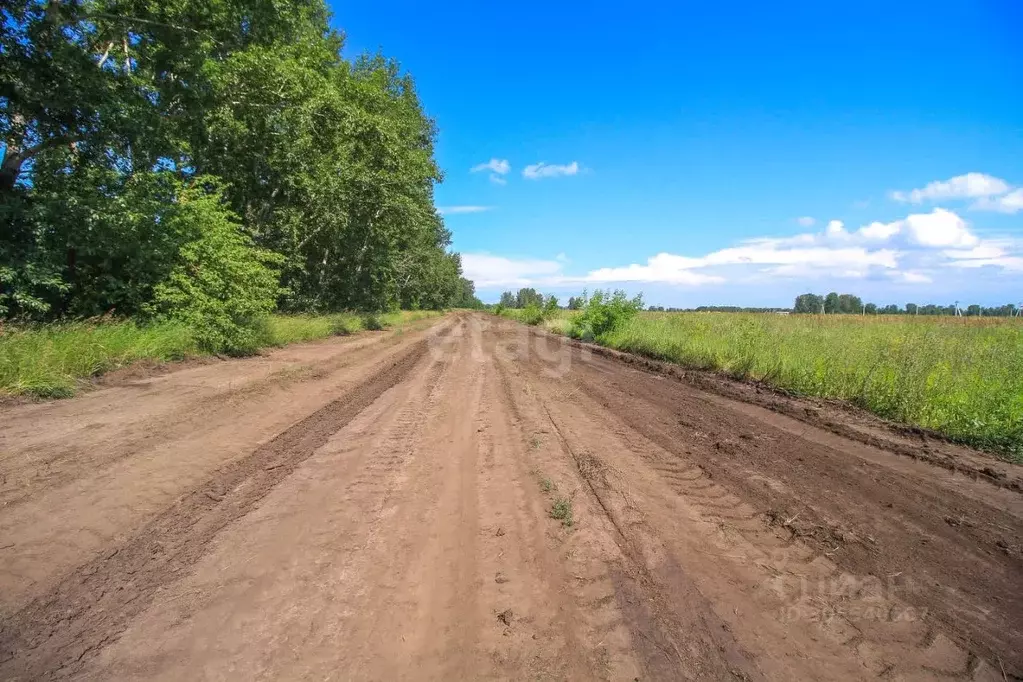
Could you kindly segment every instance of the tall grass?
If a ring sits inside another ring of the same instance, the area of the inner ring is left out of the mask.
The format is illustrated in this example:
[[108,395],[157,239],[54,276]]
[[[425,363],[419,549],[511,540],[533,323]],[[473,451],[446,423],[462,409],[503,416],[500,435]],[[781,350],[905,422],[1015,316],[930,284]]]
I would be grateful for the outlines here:
[[[72,395],[85,379],[143,360],[165,362],[204,355],[190,329],[181,323],[165,322],[144,325],[131,321],[114,321],[104,320],[42,325],[0,327],[0,395],[32,395],[42,397],[66,397]],[[272,315],[264,321],[260,330],[260,347],[279,346],[365,330],[397,326],[441,314],[433,311],[403,311],[378,315],[362,315],[347,313],[328,315]]]
[[0,333],[0,393],[34,395],[44,397],[65,397],[74,393],[80,379],[92,376],[142,360],[169,361],[201,354],[189,328],[177,321],[143,326],[130,321],[112,322],[79,322],[15,328],[7,326]]
[[[1023,323],[1012,319],[841,315],[830,316],[717,313],[642,313],[600,339],[607,346],[691,367],[722,372],[738,378],[759,380],[803,395],[843,399],[886,418],[938,431],[956,441],[999,451],[1023,462]],[[563,334],[570,332],[571,317],[566,313],[544,325]]]

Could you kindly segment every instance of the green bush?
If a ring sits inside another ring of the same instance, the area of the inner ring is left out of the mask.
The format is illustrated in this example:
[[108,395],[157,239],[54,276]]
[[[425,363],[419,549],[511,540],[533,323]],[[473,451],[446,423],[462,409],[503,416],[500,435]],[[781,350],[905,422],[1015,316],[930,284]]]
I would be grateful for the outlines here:
[[629,299],[624,291],[605,292],[597,289],[585,304],[582,313],[574,320],[569,332],[571,336],[582,340],[599,342],[612,332],[620,328],[637,314],[643,307],[642,294]]
[[519,319],[527,325],[535,326],[541,324],[545,318],[545,310],[535,303],[529,303],[522,311]]
[[274,311],[280,290],[277,271],[273,267],[281,262],[280,256],[254,246],[221,200],[219,193],[194,186],[182,191],[177,209],[168,215],[168,230],[186,234],[190,238],[180,249],[176,265],[167,279],[156,286],[152,309],[162,316],[186,323],[193,331],[196,340],[205,351],[233,355],[249,354],[269,342],[266,318]]

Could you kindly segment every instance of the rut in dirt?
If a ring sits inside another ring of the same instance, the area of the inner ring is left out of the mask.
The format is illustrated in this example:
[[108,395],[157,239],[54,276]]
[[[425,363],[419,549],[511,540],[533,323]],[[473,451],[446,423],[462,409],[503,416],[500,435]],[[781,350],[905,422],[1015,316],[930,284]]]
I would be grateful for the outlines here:
[[53,591],[37,599],[0,626],[0,673],[6,678],[37,678],[53,672],[72,673],[84,657],[115,639],[133,617],[146,609],[156,589],[175,578],[203,555],[206,546],[221,529],[245,514],[331,436],[390,388],[400,382],[428,351],[427,341],[421,341],[369,381],[297,423],[248,456],[225,467],[199,489],[194,490],[120,546],[76,570]]
[[[270,396],[242,389],[216,408],[217,440],[188,440],[195,479],[142,523],[122,514],[100,542],[83,524],[83,541],[62,555],[71,568],[58,574],[45,570],[46,552],[27,545],[38,525],[40,549],[75,535],[76,518],[24,513],[65,492],[88,494],[67,507],[160,490],[177,466],[123,437],[88,468],[73,464],[73,450],[49,460],[47,476],[9,508],[0,507],[0,524],[25,517],[22,545],[0,551],[0,576],[30,596],[0,628],[0,678],[179,679],[196,673],[223,679],[454,679],[1001,680],[1022,676],[1023,496],[1009,484],[1020,472],[1002,464],[985,475],[983,454],[927,443],[932,459],[912,456],[917,445],[881,425],[764,394],[716,378],[668,371],[489,316],[457,313],[426,329],[374,343],[317,347],[326,364],[321,372],[289,371]],[[235,455],[221,432],[249,408],[270,417],[274,403],[300,402],[309,409],[259,444]],[[240,364],[204,371],[264,380]],[[155,478],[108,474],[136,464],[139,472],[166,469]],[[187,438],[188,429],[166,424],[163,439]],[[18,452],[19,471],[31,465],[32,451]],[[166,402],[152,394],[155,416]],[[73,402],[61,412],[73,423]]]

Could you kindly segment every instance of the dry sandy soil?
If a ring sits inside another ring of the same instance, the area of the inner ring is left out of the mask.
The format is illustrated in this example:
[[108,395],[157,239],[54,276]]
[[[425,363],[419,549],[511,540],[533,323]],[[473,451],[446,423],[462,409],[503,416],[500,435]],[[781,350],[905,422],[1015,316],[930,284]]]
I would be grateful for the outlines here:
[[[1021,469],[847,412],[603,352],[488,316],[458,314],[405,329],[294,346],[257,358],[183,367],[157,376],[122,376],[74,400],[0,407],[0,679],[328,680],[509,679],[576,680],[1008,680],[1023,677],[1023,499]],[[554,505],[572,519],[552,518]]]

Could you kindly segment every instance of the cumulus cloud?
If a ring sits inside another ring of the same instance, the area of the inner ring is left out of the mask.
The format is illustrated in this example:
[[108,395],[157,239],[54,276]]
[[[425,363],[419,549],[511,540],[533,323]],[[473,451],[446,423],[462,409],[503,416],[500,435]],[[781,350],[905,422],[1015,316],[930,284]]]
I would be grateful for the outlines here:
[[459,205],[455,206],[438,207],[437,212],[442,215],[446,215],[463,214],[484,212],[489,210],[493,207],[474,205]]
[[486,162],[478,164],[470,169],[470,172],[474,173],[486,171],[490,171],[498,176],[507,174],[510,170],[510,164],[508,160],[504,159],[493,158]]
[[906,271],[895,273],[894,278],[899,281],[911,284],[928,284],[933,282],[933,279],[927,274],[915,271]]
[[981,210],[994,211],[1003,213],[1014,214],[1023,210],[1023,188],[1018,188],[1013,191],[998,197],[985,197],[980,199],[971,206],[976,210]]
[[970,249],[952,249],[942,251],[943,255],[950,260],[947,265],[957,268],[971,268],[992,267],[1014,272],[1023,271],[1023,244],[1009,239],[1002,240],[985,240]]
[[831,220],[821,232],[808,232],[788,237],[752,239],[701,255],[660,252],[643,261],[600,267],[577,275],[564,272],[572,262],[560,252],[553,260],[507,258],[485,254],[463,254],[463,269],[481,288],[501,286],[566,286],[630,283],[696,287],[732,283],[760,283],[773,279],[860,279],[911,285],[931,284],[950,269],[989,268],[995,274],[1023,272],[1023,241],[1011,239],[980,239],[963,218],[951,211],[937,208],[927,213],[916,213],[888,223],[873,222],[851,231],[841,221]]
[[997,258],[956,260],[949,264],[953,267],[960,268],[971,268],[992,267],[1015,272],[1023,272],[1023,256],[1005,256]]
[[709,275],[691,271],[699,260],[667,253],[660,253],[648,259],[646,265],[632,264],[627,266],[602,268],[589,272],[582,280],[589,282],[611,283],[618,282],[658,282],[671,284],[694,285],[723,282],[724,278],[717,275]]
[[571,163],[563,165],[553,164],[548,164],[545,162],[540,162],[526,166],[523,170],[522,174],[525,178],[535,180],[545,178],[564,176],[572,176],[578,174],[580,167],[577,161],[572,161]]
[[956,213],[945,209],[936,208],[928,213],[912,214],[902,219],[886,223],[876,221],[849,232],[841,221],[833,220],[829,222],[824,232],[819,234],[807,233],[770,242],[792,246],[807,245],[846,245],[853,244],[876,245],[888,243],[901,247],[946,248],[961,248],[975,246],[979,240],[969,227],[968,223]]
[[801,226],[806,227],[810,227],[814,226],[816,222],[814,218],[810,216],[804,216],[797,219],[797,223]]
[[[758,269],[763,274],[786,277],[802,277],[825,273],[843,277],[864,277],[872,267],[898,268],[897,252],[887,249],[869,250],[863,247],[830,248],[825,246],[793,248],[781,240],[762,239],[753,241],[741,246],[719,250],[697,258],[667,253],[660,253],[648,259],[646,264],[631,264],[623,267],[603,268],[590,272],[584,279],[595,282],[654,282],[690,285],[720,283],[726,280],[725,271],[731,266],[768,266]],[[714,272],[697,272],[713,267]]]
[[903,233],[915,244],[925,247],[939,248],[944,247],[969,247],[978,243],[978,238],[969,230],[966,222],[955,213],[944,209],[937,208],[928,214],[912,214],[902,221],[897,221],[898,232]]
[[835,238],[844,238],[848,237],[848,233],[845,230],[843,221],[838,220],[831,220],[827,225],[825,234],[830,237]]
[[1002,179],[981,173],[971,172],[942,181],[932,182],[922,188],[905,191],[893,191],[890,195],[892,199],[902,202],[919,203],[949,199],[976,199],[1003,194],[1010,189],[1009,185]]
[[562,263],[556,260],[524,259],[509,258],[487,254],[464,253],[461,257],[464,276],[474,282],[477,287],[516,286],[528,286],[543,281],[549,281],[561,275]]
[[946,257],[957,260],[962,259],[989,259],[1003,257],[1006,253],[1005,249],[999,242],[989,241],[989,242],[980,244],[970,249],[946,250],[942,252]]

